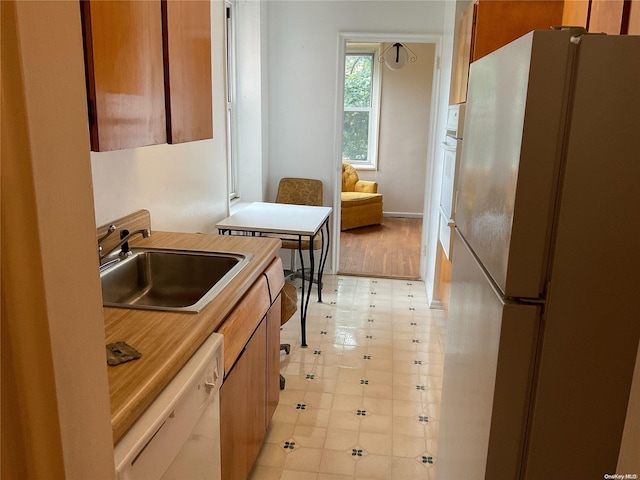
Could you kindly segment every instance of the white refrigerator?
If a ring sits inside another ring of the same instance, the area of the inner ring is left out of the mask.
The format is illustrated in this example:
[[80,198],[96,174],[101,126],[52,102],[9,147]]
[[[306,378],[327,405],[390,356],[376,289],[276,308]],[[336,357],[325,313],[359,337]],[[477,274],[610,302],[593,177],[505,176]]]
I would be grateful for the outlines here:
[[616,467],[640,334],[640,36],[581,35],[571,30],[530,32],[471,65],[459,183],[450,308],[447,334],[436,476],[437,480],[597,480],[616,473]]

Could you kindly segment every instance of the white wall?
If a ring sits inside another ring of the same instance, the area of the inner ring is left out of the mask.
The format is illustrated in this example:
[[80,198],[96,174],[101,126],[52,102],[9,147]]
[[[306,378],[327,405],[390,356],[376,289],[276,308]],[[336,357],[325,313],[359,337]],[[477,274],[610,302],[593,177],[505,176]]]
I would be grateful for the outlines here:
[[[335,137],[341,130],[336,129],[339,62],[339,32],[348,32],[417,35],[443,35],[441,69],[438,79],[440,89],[438,105],[432,105],[434,127],[436,134],[443,131],[448,99],[455,11],[455,2],[434,0],[416,1],[361,1],[349,2],[327,1],[283,1],[273,0],[268,2],[269,116],[269,163],[267,199],[273,201],[279,179],[285,176],[316,177],[325,183],[325,204],[332,204],[340,172],[340,162],[335,151]],[[432,210],[438,206],[439,186],[437,180],[426,196],[424,212],[428,212],[423,229],[423,258],[421,264],[421,276],[427,283],[427,291],[433,301],[433,294],[438,224]],[[441,173],[442,151],[433,148],[426,169],[428,178],[439,178]]]
[[147,209],[151,212],[152,228],[159,230],[195,232],[213,232],[215,223],[226,216],[228,211],[226,143],[226,105],[224,51],[224,1],[214,0],[211,2],[212,46],[213,120],[214,128],[213,139],[174,145],[161,145],[109,152],[92,153],[91,157],[96,219],[97,225],[101,225],[140,209]]
[[335,138],[336,94],[340,59],[338,55],[338,33],[343,32],[425,34],[440,34],[443,28],[444,2],[438,1],[340,1],[273,1],[268,2],[269,43],[268,47],[269,69],[269,145],[268,199],[274,199],[279,179],[285,176],[316,177],[325,183],[325,204],[330,205],[340,165],[334,153]]
[[237,140],[235,145],[238,162],[238,192],[242,202],[263,201],[266,187],[268,160],[268,123],[266,119],[268,106],[267,91],[268,85],[266,72],[267,54],[267,34],[268,26],[265,21],[267,7],[265,3],[254,0],[247,0],[235,3],[236,53],[237,70],[236,121]]

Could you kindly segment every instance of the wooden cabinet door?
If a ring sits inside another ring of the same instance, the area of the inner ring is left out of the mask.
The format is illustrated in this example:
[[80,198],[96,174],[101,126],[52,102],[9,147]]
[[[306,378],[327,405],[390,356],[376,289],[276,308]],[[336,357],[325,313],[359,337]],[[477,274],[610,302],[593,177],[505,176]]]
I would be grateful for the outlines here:
[[160,0],[137,1],[133,0],[104,1],[98,0],[84,0],[80,2],[83,22],[87,81],[90,115],[90,130],[92,151],[106,151],[165,143],[166,139],[161,9]]
[[451,86],[450,103],[460,103],[466,101],[468,76],[470,63],[475,61],[533,30],[540,29],[545,30],[562,23],[564,2],[560,0],[475,0],[465,11],[460,21],[456,43]]
[[173,144],[212,138],[213,134],[212,105],[211,44],[210,0],[162,0],[164,40],[165,44],[165,73],[167,116],[167,134],[168,142]]
[[629,10],[628,27],[628,35],[640,35],[640,0],[630,0]]
[[547,30],[554,25],[560,25],[562,20],[564,2],[560,0],[478,0],[473,59],[475,61],[533,30],[539,29]]
[[257,457],[266,433],[266,383],[265,366],[267,329],[266,322],[262,321],[247,344],[245,349],[225,379],[220,391],[221,445],[222,479],[227,480],[246,480]]
[[585,27],[591,33],[623,34],[636,35],[640,34],[640,0],[565,0],[562,24],[567,25]]
[[454,54],[453,67],[453,80],[450,98],[450,103],[455,104],[465,102],[466,100],[469,69],[473,56],[474,30],[476,8],[476,4],[472,2],[465,10],[459,24]]
[[629,8],[632,4],[627,0],[591,0],[591,7],[588,31],[594,33],[599,33],[601,32],[614,35],[621,34],[626,34],[628,30]]
[[575,26],[587,28],[588,26],[588,20],[590,5],[590,0],[568,0],[564,2],[562,22],[562,25],[569,26]]

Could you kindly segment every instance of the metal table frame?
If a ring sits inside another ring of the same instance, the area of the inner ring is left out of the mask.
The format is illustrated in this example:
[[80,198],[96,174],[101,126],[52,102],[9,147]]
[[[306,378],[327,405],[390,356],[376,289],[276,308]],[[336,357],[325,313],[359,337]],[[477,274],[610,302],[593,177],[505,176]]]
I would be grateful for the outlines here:
[[[314,242],[317,235],[322,232],[321,245],[321,250],[317,282],[318,302],[322,302],[322,278],[328,255],[330,240],[329,220],[332,209],[328,207],[323,207],[259,202],[255,202],[216,224],[219,234],[261,236],[275,237],[284,240],[298,239],[298,252],[302,271],[301,308],[301,347],[307,347],[306,338],[306,317],[315,273]],[[310,271],[308,281],[306,280],[302,244],[307,238],[309,243]],[[296,218],[302,219],[307,225],[296,226]]]

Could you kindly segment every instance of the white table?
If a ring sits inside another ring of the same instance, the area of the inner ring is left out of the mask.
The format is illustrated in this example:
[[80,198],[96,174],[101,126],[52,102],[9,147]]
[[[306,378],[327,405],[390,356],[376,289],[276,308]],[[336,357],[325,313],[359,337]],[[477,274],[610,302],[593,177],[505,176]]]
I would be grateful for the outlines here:
[[[322,277],[329,249],[329,218],[332,211],[332,207],[325,207],[259,202],[255,202],[240,210],[215,225],[220,234],[232,234],[279,237],[284,240],[297,239],[299,256],[303,272],[302,279],[301,310],[301,329],[302,337],[301,346],[306,348],[306,315],[313,282],[315,263],[313,251],[314,238],[324,229],[322,236],[320,262],[318,270],[318,302],[322,302]],[[309,240],[310,274],[307,287],[305,284],[304,265],[302,244],[303,240]]]

